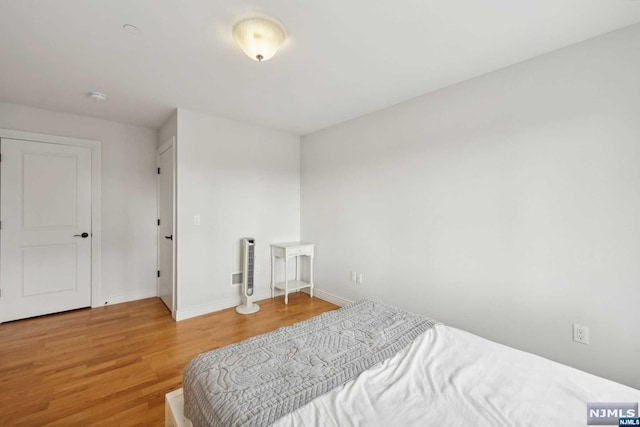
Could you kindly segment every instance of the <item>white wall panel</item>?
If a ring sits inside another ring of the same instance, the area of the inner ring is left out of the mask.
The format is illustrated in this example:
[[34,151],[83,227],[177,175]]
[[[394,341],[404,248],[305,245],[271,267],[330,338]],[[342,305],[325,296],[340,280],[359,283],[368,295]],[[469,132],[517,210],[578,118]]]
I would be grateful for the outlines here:
[[[236,305],[240,302],[239,286],[231,286],[231,274],[241,271],[241,239],[246,237],[256,238],[255,291],[258,299],[270,296],[269,284],[270,274],[270,243],[299,240],[300,234],[300,147],[299,136],[180,109],[177,116],[177,233],[178,319]],[[195,225],[194,216],[200,216],[200,225]]]
[[[640,388],[638,325],[640,321],[640,134],[640,26],[634,26],[525,62],[303,137],[301,195],[302,239],[317,242],[316,282],[319,289],[350,300],[366,297],[379,298],[479,334]],[[591,345],[583,345],[571,341],[573,322],[590,326]],[[358,286],[349,281],[349,271],[363,272],[364,284]]]

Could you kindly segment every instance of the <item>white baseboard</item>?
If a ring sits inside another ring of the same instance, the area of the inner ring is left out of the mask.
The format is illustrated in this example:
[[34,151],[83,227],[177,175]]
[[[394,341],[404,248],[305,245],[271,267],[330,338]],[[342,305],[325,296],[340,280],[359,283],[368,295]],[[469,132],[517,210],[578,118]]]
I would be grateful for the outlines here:
[[155,297],[157,296],[157,291],[155,287],[151,288],[145,289],[127,293],[106,297],[102,297],[98,306],[118,304],[143,299]]
[[[234,297],[218,300],[208,304],[176,310],[175,317],[175,321],[180,321],[226,309],[238,306],[241,302],[241,297],[238,295]],[[271,298],[270,288],[269,290],[256,291],[254,295],[254,301]]]
[[222,300],[218,300],[212,303],[181,309],[177,309],[175,315],[175,320],[179,321],[207,314],[236,306],[240,304],[240,297],[229,298]]
[[[175,316],[175,320],[179,321],[207,314],[226,309],[238,306],[241,302],[241,297],[238,295],[231,298],[221,299],[208,304],[176,310]],[[352,303],[352,301],[325,291],[315,288],[313,296],[341,307]],[[270,289],[255,291],[254,297],[254,301],[258,301],[270,298],[271,294]],[[308,288],[301,291],[308,293]],[[282,294],[282,292],[277,292],[277,294]]]
[[[347,299],[333,294],[320,289],[314,288],[314,297],[318,298],[339,306],[342,307],[349,304],[353,302],[353,301]],[[303,292],[309,293],[309,289],[303,289]]]

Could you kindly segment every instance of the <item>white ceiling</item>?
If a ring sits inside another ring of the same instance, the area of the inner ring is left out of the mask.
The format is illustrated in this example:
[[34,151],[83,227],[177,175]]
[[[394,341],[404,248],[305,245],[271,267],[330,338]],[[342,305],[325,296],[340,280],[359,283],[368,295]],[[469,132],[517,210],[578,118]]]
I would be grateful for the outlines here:
[[[303,134],[389,106],[402,101],[640,21],[640,0],[211,0],[0,0],[0,100],[158,128],[176,107],[183,108]],[[272,60],[259,64],[246,57],[231,39],[231,26],[237,19],[255,13],[268,14],[283,23],[289,36],[285,46]],[[91,90],[106,92],[110,100],[101,104],[90,101],[86,95]],[[136,36],[122,30],[123,23],[137,25],[143,32]]]

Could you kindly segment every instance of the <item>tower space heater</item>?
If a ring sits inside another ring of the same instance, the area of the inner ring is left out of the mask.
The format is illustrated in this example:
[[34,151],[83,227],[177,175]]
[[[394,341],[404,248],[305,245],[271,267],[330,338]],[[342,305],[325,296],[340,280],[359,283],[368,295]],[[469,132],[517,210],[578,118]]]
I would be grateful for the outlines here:
[[236,311],[241,314],[250,314],[258,312],[260,308],[258,305],[253,303],[254,285],[254,271],[255,249],[255,239],[251,238],[244,238],[242,241],[242,250],[243,276],[242,287],[242,303],[236,307]]

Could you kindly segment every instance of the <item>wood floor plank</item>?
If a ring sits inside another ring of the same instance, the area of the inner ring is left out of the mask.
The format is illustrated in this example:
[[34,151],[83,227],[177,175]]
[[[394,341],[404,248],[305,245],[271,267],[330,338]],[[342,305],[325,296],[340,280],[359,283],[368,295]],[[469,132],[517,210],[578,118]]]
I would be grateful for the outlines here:
[[289,296],[289,305],[285,307],[282,297],[259,302],[262,311],[252,315],[243,316],[230,309],[175,323],[159,298],[154,298],[92,309],[87,309],[0,324],[0,426],[164,426],[164,394],[182,386],[182,376],[186,364],[199,353],[226,345],[338,308],[332,304],[299,292]]

